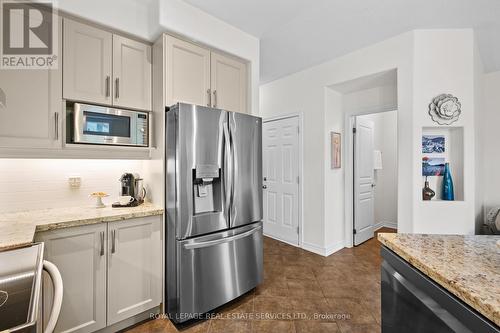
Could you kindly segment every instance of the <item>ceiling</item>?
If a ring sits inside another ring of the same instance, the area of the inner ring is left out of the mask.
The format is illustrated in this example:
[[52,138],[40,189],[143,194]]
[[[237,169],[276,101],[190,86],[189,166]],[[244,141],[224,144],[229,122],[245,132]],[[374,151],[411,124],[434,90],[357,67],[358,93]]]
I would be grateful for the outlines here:
[[413,29],[464,28],[474,28],[486,72],[500,70],[500,0],[494,0],[264,0],[183,0],[188,3],[248,33],[260,38],[261,54],[261,83],[265,83],[337,57]]

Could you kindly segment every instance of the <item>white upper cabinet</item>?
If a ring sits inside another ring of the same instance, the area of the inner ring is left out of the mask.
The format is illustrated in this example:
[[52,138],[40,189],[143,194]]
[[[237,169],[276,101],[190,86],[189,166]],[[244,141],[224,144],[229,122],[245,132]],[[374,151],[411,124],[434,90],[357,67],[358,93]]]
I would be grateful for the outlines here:
[[247,63],[233,57],[229,57],[165,34],[164,38],[166,59],[165,63],[166,105],[170,106],[176,103],[181,102],[214,107],[232,111],[246,113],[248,100],[248,76]]
[[212,97],[212,106],[230,111],[246,113],[247,107],[247,78],[247,65],[244,63],[235,59],[213,52],[211,54],[211,87],[213,96]]
[[198,46],[167,35],[166,38],[166,105],[170,106],[178,102],[190,103],[200,105],[210,105],[210,51]]
[[63,61],[64,65],[63,92],[63,96],[65,99],[90,102],[100,104],[112,104],[112,87],[111,83],[112,77],[112,33],[84,24],[68,19],[64,19],[64,48]]
[[151,84],[152,58],[150,46],[118,35],[113,35],[113,75],[114,83],[113,106],[126,107],[145,110],[151,110]]
[[108,257],[107,324],[111,325],[159,305],[162,298],[161,238],[161,224],[162,218],[158,216],[148,217],[108,223]]
[[[62,146],[62,105],[61,101],[62,77],[61,62],[59,62],[59,69],[0,69],[0,148],[56,148]],[[59,57],[61,54],[61,34],[59,29]],[[59,20],[59,27],[62,27]]]
[[151,46],[131,39],[116,35],[104,30],[68,19],[64,19],[64,54],[63,97],[69,100],[143,110],[151,110],[151,73],[152,69],[151,58]]

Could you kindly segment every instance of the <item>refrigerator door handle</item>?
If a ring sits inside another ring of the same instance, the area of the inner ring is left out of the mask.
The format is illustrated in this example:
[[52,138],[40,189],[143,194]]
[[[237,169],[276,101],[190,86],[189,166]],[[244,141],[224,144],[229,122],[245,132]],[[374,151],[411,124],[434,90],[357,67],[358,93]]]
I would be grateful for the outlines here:
[[228,237],[208,241],[200,242],[196,242],[184,244],[184,248],[189,250],[190,249],[203,248],[222,244],[237,240],[243,238],[244,238],[257,232],[261,230],[262,229],[261,225],[256,227],[248,231],[244,232]]
[[236,163],[236,156],[237,152],[235,149],[233,137],[233,130],[231,124],[231,117],[234,113],[229,113],[229,118],[228,129],[230,141],[231,157],[231,162],[230,160],[231,168],[231,182],[230,186],[231,194],[231,203],[229,212],[230,220],[230,227],[234,227],[233,214],[235,214],[234,200],[235,178],[235,174],[237,166]]
[[224,181],[225,211],[225,215],[229,228],[230,226],[230,216],[232,204],[232,185],[233,181],[232,176],[233,176],[232,165],[232,158],[233,160],[228,125],[227,121],[223,126],[224,142],[224,149],[225,153],[224,160]]

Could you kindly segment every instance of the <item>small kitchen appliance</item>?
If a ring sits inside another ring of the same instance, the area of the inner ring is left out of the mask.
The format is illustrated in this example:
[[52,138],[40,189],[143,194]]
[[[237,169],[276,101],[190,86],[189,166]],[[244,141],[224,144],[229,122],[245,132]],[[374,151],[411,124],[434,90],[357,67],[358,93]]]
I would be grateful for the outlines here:
[[70,111],[70,120],[71,118],[69,129],[71,143],[84,144],[117,145],[127,146],[148,147],[149,143],[148,139],[149,135],[149,113],[145,112],[112,108],[88,104],[74,103],[73,110]]
[[124,173],[119,180],[121,184],[119,193],[120,197],[129,196],[134,199],[123,206],[120,202],[116,202],[112,204],[112,207],[134,207],[139,205],[143,203],[146,196],[146,190],[144,187],[143,180],[138,174],[128,173]]

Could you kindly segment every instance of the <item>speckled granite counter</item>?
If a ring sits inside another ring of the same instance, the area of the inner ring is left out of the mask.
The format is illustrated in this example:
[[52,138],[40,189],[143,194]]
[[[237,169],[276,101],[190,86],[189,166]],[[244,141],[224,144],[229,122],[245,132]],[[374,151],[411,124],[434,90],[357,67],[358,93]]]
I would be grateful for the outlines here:
[[395,234],[382,233],[377,236],[381,243],[393,251],[416,268],[490,320],[500,326],[500,249],[496,244],[500,236],[463,236],[441,235]]
[[8,249],[27,245],[33,242],[35,232],[92,224],[110,222],[129,219],[163,214],[163,209],[150,203],[145,203],[139,206],[127,208],[117,208],[107,207],[103,208],[87,207],[76,207],[25,211],[12,213],[0,214],[0,251]]

